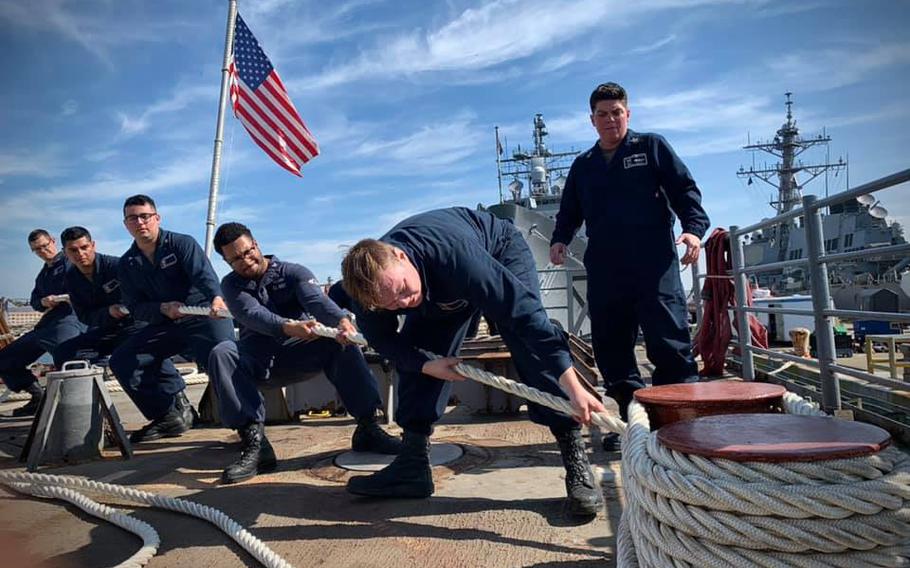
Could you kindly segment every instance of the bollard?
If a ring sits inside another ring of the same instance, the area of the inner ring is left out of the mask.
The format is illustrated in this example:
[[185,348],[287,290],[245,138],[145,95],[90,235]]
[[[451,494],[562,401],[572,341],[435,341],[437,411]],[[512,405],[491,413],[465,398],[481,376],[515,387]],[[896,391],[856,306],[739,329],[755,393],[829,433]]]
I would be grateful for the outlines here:
[[100,457],[103,437],[101,402],[97,391],[94,387],[95,377],[101,377],[103,369],[90,365],[84,361],[72,361],[64,364],[61,370],[47,374],[48,386],[54,381],[59,381],[59,395],[55,417],[50,426],[47,444],[43,453],[43,461],[52,463],[85,461]]

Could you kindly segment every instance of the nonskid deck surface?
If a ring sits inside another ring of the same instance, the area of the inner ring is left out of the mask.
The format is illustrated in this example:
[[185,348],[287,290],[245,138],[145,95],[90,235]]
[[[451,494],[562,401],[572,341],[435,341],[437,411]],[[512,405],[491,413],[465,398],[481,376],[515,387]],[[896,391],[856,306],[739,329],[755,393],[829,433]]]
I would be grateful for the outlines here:
[[[78,475],[199,502],[223,510],[295,566],[533,566],[614,566],[615,534],[621,510],[619,483],[619,454],[603,452],[597,435],[587,438],[596,475],[603,479],[607,507],[591,522],[577,522],[563,509],[564,469],[549,431],[528,421],[524,412],[516,416],[481,416],[451,407],[432,438],[436,442],[460,443],[466,454],[456,462],[434,468],[436,494],[428,500],[377,500],[354,497],[343,488],[352,473],[334,466],[333,459],[348,448],[355,423],[349,418],[302,419],[300,424],[271,425],[266,429],[280,460],[278,471],[235,486],[222,486],[219,481],[221,469],[237,456],[238,435],[224,428],[197,428],[181,437],[138,445],[133,460],[124,461],[112,450],[104,460],[60,467],[40,467],[42,473]],[[23,497],[0,488],[0,546],[7,552],[18,549],[28,557],[16,566],[111,566],[125,559],[140,547],[138,538],[66,504]],[[230,567],[255,565],[255,561],[217,529],[200,520],[165,511],[129,506],[122,508],[153,525],[162,538],[161,548],[148,566]],[[6,417],[21,402],[0,404],[0,468],[19,468],[17,459],[30,422]],[[112,394],[128,431],[140,427],[144,419],[122,393]],[[194,385],[187,388],[193,403],[199,401],[205,385]],[[99,501],[116,504],[106,496]]]

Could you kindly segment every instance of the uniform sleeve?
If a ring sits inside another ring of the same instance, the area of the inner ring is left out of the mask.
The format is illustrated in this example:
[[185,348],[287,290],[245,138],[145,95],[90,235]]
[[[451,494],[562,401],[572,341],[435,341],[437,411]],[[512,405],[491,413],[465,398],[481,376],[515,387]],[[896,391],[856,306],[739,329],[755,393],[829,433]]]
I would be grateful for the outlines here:
[[286,338],[282,326],[287,320],[271,311],[259,302],[256,297],[232,283],[229,276],[222,280],[221,287],[224,292],[224,299],[235,321],[251,331],[264,335],[279,338]]
[[655,134],[656,153],[659,179],[673,211],[679,218],[684,232],[703,238],[710,225],[709,219],[701,204],[701,193],[688,169],[669,144],[663,137]]
[[564,372],[573,365],[565,338],[556,330],[550,321],[540,300],[519,278],[479,247],[473,244],[467,244],[455,249],[452,260],[459,270],[453,272],[460,281],[459,288],[466,290],[472,304],[479,307],[486,318],[493,320],[500,329],[509,329],[514,337],[523,344],[527,351],[536,355],[540,359],[540,364],[558,378]]
[[424,364],[431,358],[402,338],[398,331],[399,323],[397,313],[387,311],[371,311],[363,310],[355,301],[352,306],[352,310],[356,317],[357,326],[366,339],[370,346],[385,358],[393,362],[400,372],[421,372]]
[[583,222],[583,215],[576,186],[578,176],[577,171],[579,163],[577,159],[570,169],[562,193],[559,210],[556,216],[556,222],[550,244],[562,243],[568,245],[573,239],[576,232]]
[[118,277],[121,289],[121,301],[128,309],[134,320],[146,322],[152,324],[166,322],[166,318],[160,311],[161,302],[154,301],[132,280],[128,263],[130,262],[129,257],[122,257],[118,264]]
[[45,296],[42,292],[40,283],[41,277],[41,273],[40,271],[35,280],[35,285],[30,296],[30,305],[35,311],[42,312],[48,310],[45,306],[41,304],[41,299]]
[[329,298],[325,295],[312,272],[303,266],[295,265],[286,265],[287,271],[294,279],[294,291],[297,299],[304,311],[321,323],[334,328],[341,319],[345,317],[345,313]]
[[210,302],[217,296],[222,296],[222,291],[216,274],[209,260],[205,255],[203,250],[195,240],[190,237],[181,236],[174,240],[180,254],[179,259],[183,268],[193,285],[206,296],[206,301]]

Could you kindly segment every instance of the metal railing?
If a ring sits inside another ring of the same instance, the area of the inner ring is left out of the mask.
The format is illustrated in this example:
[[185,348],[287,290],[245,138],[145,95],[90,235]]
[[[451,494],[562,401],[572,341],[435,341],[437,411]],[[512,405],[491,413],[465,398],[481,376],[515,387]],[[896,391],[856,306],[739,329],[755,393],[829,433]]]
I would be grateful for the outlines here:
[[[910,322],[910,313],[874,312],[835,309],[829,288],[828,263],[850,259],[889,256],[899,257],[910,250],[910,244],[899,244],[834,254],[825,254],[821,212],[822,208],[910,181],[910,168],[824,199],[809,195],[802,198],[802,207],[744,228],[731,226],[729,231],[736,298],[735,314],[742,357],[742,375],[745,380],[755,380],[754,356],[758,354],[818,367],[821,384],[821,404],[826,411],[840,410],[842,405],[838,373],[858,378],[875,384],[897,388],[908,388],[906,383],[837,364],[836,358],[833,317],[872,319],[894,322]],[[806,359],[753,346],[748,320],[749,312],[814,316],[817,359]],[[808,267],[812,309],[808,310],[746,306],[749,292],[748,275],[796,265]],[[804,217],[808,257],[754,266],[745,266],[742,237],[757,230],[774,226],[798,217]],[[693,281],[697,289],[700,276],[693,270]],[[700,305],[700,294],[695,295],[696,302]]]
[[[545,307],[551,317],[560,321],[568,332],[580,336],[584,335],[583,330],[588,314],[586,291],[580,290],[578,285],[587,282],[586,272],[582,269],[568,269],[563,267],[538,269],[540,284],[541,295],[544,300]],[[565,292],[565,304],[553,305],[548,303],[546,299],[552,291]],[[563,321],[562,314],[565,314],[565,321]]]

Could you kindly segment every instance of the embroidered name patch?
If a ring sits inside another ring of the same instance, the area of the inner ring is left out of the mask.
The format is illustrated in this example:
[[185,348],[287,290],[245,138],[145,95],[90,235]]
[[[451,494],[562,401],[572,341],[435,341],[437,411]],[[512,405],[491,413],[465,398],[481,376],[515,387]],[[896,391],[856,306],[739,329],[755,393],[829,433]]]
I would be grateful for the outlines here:
[[161,259],[160,266],[162,269],[167,268],[174,265],[178,262],[176,255],[172,253]]
[[623,161],[625,169],[629,169],[635,167],[639,167],[648,165],[647,156],[645,153],[638,153],[640,154],[635,154],[625,157]]
[[109,294],[119,288],[119,280],[114,279],[102,284],[102,288],[104,292]]

